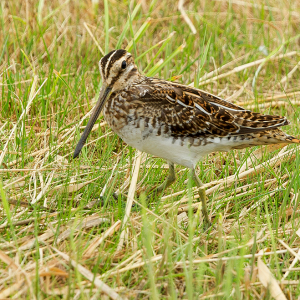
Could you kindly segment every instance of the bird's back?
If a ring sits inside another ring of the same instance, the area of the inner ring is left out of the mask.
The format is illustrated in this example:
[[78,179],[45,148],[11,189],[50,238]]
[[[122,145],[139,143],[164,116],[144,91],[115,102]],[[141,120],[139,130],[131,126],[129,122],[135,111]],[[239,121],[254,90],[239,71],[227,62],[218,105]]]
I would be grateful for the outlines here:
[[140,150],[169,160],[173,162],[190,167],[196,164],[203,156],[216,151],[226,151],[260,145],[279,143],[300,143],[298,139],[284,133],[279,127],[290,124],[285,117],[261,114],[250,111],[201,90],[175,83],[141,76],[140,80],[115,95],[109,100],[104,109],[104,116],[111,127],[125,142]]

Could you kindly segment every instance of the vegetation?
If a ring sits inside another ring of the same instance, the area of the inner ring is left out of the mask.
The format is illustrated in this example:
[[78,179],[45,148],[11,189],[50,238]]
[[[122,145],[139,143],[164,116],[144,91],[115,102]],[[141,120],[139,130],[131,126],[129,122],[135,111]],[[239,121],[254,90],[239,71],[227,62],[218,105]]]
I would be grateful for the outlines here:
[[[177,182],[147,206],[142,192],[164,180],[168,173],[166,161],[137,152],[117,137],[100,117],[79,158],[73,161],[72,154],[102,85],[97,63],[103,55],[116,48],[127,48],[135,57],[139,69],[146,74],[197,86],[240,105],[263,113],[285,115],[292,123],[283,130],[296,136],[300,134],[299,123],[300,101],[299,66],[300,42],[299,35],[300,5],[299,1],[259,0],[253,1],[231,0],[158,1],[86,1],[2,0],[0,4],[0,175],[1,214],[0,225],[0,299],[104,299],[108,298],[139,299],[295,299],[300,295],[299,185],[299,147],[295,145],[260,147],[226,153],[214,153],[198,164],[197,172],[207,188],[208,206],[213,225],[209,230],[204,231],[196,192],[188,170],[176,165]],[[133,201],[134,207],[126,207],[126,201]],[[104,200],[98,206],[95,200],[100,197]],[[119,193],[116,201],[112,193]]]

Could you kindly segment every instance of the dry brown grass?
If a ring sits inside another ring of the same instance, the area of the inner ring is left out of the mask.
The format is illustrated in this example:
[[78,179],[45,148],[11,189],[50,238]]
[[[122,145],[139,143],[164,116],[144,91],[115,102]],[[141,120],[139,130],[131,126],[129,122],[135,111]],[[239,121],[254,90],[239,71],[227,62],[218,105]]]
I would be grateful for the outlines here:
[[[129,47],[136,57],[143,55],[137,62],[140,69],[167,79],[175,76],[187,84],[193,84],[237,103],[262,112],[287,115],[291,122],[286,131],[299,136],[299,38],[300,2],[278,1],[194,1],[142,1],[138,2],[109,1],[107,14],[102,1],[12,1],[2,0],[0,4],[1,27],[0,42],[0,104],[1,108],[0,131],[0,172],[3,185],[0,228],[0,299],[118,299],[215,299],[295,299],[300,295],[298,262],[300,258],[299,207],[299,155],[297,147],[287,146],[281,149],[275,146],[221,154],[215,153],[199,164],[198,171],[207,188],[209,210],[214,226],[204,233],[201,225],[200,206],[195,189],[186,187],[187,169],[177,166],[178,182],[147,209],[138,195],[148,186],[160,182],[165,176],[165,162],[134,151],[113,134],[103,120],[97,124],[79,161],[73,161],[71,157],[80,132],[86,123],[100,84],[98,62],[103,53],[115,48],[128,18],[128,11],[140,6],[120,44],[122,48]],[[92,205],[100,193],[106,201],[101,208]],[[114,200],[111,194],[116,191],[127,196],[127,208],[124,199]],[[206,58],[202,55],[210,37],[210,49]],[[144,31],[136,35],[144,25]],[[204,66],[200,71],[202,57]]]

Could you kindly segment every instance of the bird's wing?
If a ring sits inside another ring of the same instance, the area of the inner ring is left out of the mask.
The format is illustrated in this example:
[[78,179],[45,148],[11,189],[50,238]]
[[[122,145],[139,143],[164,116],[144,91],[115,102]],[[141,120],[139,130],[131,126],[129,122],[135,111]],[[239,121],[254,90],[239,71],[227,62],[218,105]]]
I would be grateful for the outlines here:
[[135,86],[136,92],[133,94],[138,95],[139,101],[149,113],[158,122],[168,125],[173,136],[184,136],[213,135],[217,136],[238,135],[258,132],[272,129],[289,124],[288,120],[284,117],[279,116],[265,115],[248,110],[199,89],[175,83],[147,77],[147,81],[142,84]]

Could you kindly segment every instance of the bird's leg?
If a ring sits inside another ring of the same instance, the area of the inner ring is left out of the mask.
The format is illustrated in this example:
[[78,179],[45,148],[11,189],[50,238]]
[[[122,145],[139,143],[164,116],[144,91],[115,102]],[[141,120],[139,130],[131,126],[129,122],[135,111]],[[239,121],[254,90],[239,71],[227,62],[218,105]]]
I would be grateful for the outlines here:
[[176,178],[175,173],[174,163],[170,162],[168,162],[169,164],[169,173],[167,179],[161,184],[153,189],[149,191],[148,196],[149,197],[153,196],[151,195],[156,195],[163,191],[164,190],[168,187],[173,183],[174,183]]
[[198,188],[199,188],[198,191],[199,197],[202,203],[202,211],[204,219],[205,226],[210,226],[210,224],[211,224],[209,219],[207,207],[206,200],[206,196],[205,189],[202,182],[197,175],[194,168],[191,171],[194,179]]

